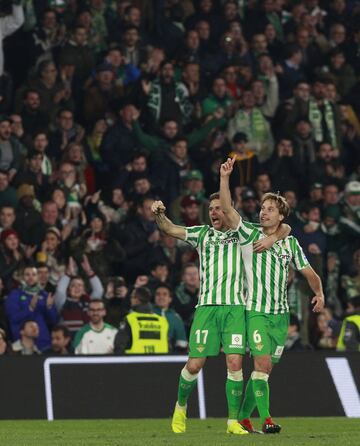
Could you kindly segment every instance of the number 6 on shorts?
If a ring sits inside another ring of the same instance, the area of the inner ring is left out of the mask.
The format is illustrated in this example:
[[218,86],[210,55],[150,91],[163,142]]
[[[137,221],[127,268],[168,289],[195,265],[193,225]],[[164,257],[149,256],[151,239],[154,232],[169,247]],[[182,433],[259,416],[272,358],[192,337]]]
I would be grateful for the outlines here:
[[256,344],[259,344],[261,341],[262,340],[261,337],[260,332],[259,334],[258,330],[255,330],[253,333],[253,339]]

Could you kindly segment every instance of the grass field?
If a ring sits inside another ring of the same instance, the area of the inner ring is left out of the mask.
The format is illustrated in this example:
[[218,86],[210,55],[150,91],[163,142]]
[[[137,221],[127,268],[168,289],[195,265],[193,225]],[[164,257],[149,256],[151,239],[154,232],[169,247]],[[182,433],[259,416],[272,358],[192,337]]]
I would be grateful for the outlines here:
[[282,433],[277,435],[250,435],[238,437],[226,435],[224,431],[225,427],[225,420],[220,419],[196,420],[188,420],[187,434],[175,435],[170,430],[170,420],[74,420],[49,422],[43,421],[0,421],[0,446],[132,446],[160,446],[164,445],[175,446],[179,445],[188,446],[215,446],[243,444],[243,445],[290,446],[312,445],[341,446],[358,446],[360,442],[360,419],[332,418],[284,418],[278,420],[283,427]]

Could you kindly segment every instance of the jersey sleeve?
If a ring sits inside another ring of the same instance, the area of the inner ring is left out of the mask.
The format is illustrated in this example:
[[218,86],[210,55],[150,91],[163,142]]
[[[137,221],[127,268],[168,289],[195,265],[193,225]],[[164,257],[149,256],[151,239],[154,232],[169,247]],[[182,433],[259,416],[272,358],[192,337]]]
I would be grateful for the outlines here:
[[241,245],[242,244],[247,244],[253,241],[258,233],[259,233],[259,227],[253,224],[254,223],[247,222],[242,219],[241,218],[238,226],[237,229],[239,236]]
[[292,237],[291,244],[291,250],[293,255],[292,262],[296,270],[301,270],[309,266],[310,265],[298,241],[295,237]]
[[205,234],[209,228],[209,226],[203,226],[194,226],[185,228],[186,230],[186,236],[185,241],[195,248],[202,244],[201,243],[203,239]]

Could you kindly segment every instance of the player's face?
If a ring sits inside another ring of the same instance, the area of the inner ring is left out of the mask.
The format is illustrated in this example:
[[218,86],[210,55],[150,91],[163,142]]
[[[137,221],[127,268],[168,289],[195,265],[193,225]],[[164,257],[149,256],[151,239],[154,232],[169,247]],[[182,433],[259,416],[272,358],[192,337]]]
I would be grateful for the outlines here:
[[283,216],[279,213],[279,209],[278,208],[273,200],[266,200],[262,205],[260,213],[260,223],[262,227],[267,228],[271,228],[279,226],[282,220],[283,220]]
[[222,210],[221,211],[220,201],[219,199],[215,199],[210,202],[209,209],[209,214],[210,220],[214,229],[218,230],[222,230],[226,226],[225,221],[225,216]]

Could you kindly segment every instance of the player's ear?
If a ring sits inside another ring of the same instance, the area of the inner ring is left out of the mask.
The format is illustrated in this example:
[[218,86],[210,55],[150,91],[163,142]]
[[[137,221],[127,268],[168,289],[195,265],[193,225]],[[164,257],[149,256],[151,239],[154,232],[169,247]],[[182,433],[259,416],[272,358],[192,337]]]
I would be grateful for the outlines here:
[[284,219],[284,215],[280,214],[280,216],[279,216],[281,223]]

